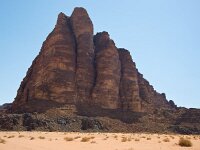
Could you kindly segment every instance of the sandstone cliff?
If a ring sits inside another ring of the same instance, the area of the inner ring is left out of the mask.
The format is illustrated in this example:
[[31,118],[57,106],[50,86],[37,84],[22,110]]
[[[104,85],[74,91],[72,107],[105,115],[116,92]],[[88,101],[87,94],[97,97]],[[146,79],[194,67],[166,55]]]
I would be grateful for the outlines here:
[[96,62],[95,66],[96,70],[96,80],[93,92],[92,94],[94,102],[98,105],[104,108],[113,109],[117,109],[119,106],[119,90],[120,78],[121,74],[120,69],[121,69],[120,64],[119,55],[116,47],[114,42],[110,39],[108,33],[106,32],[101,32],[103,33],[98,33],[94,38],[96,56],[95,58]]
[[139,112],[152,112],[157,108],[173,109],[173,108],[166,99],[165,94],[161,94],[155,91],[153,87],[149,83],[138,71],[134,62],[128,50],[117,48],[113,40],[111,40],[107,32],[103,32],[93,35],[93,24],[87,12],[84,8],[75,8],[71,16],[69,17],[62,13],[58,14],[58,19],[54,29],[48,36],[43,44],[40,52],[33,62],[21,84],[12,106],[12,112],[23,112],[44,111],[49,108],[58,107],[64,104],[76,105],[83,104],[87,104],[91,107],[93,106],[105,109]]

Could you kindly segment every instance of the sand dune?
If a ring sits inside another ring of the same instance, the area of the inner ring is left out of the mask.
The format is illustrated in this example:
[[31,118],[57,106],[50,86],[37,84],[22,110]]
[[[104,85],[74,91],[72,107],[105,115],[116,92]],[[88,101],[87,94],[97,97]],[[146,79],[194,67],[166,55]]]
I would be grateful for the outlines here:
[[[76,133],[54,132],[0,132],[0,150],[62,150],[66,149],[71,150],[105,150],[103,149],[110,150],[180,150],[178,149],[200,150],[200,136],[194,135],[187,136],[179,135],[152,134],[143,134],[139,133],[137,134],[109,133]],[[184,137],[185,139],[189,139],[192,143],[192,147],[182,147],[178,145],[180,137]]]

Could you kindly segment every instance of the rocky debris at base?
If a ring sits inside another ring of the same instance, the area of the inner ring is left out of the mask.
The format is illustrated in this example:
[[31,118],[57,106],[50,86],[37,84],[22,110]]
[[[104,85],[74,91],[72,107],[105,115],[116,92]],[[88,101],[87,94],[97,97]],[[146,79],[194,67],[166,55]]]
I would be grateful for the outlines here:
[[87,131],[106,131],[106,128],[104,128],[100,121],[94,118],[82,117],[64,117],[50,118],[42,114],[32,113],[34,114],[28,113],[24,113],[26,114],[8,114],[0,115],[0,130],[3,131],[35,131],[33,130],[42,131],[72,131],[70,132],[77,131],[82,131],[80,130]]
[[[195,110],[182,108],[178,109],[175,111],[163,110],[163,109],[153,113],[129,113],[124,112],[122,113],[118,112],[116,116],[110,114],[114,113],[108,111],[105,115],[99,116],[97,112],[94,116],[89,115],[86,113],[79,112],[75,112],[69,115],[68,113],[63,113],[68,109],[64,108],[56,109],[57,110],[51,109],[52,112],[40,113],[34,113],[12,114],[0,114],[0,130],[3,131],[46,131],[53,132],[51,131],[72,132],[127,132],[131,133],[138,132],[163,133],[168,133],[191,134],[200,134],[200,127],[199,118],[193,118],[191,123],[190,116],[196,115],[200,113],[200,110],[196,109]],[[131,118],[131,116],[136,119],[128,122],[127,118]],[[51,114],[53,112],[56,112],[53,117]],[[116,118],[120,116],[122,118]],[[91,114],[90,112],[87,113]]]

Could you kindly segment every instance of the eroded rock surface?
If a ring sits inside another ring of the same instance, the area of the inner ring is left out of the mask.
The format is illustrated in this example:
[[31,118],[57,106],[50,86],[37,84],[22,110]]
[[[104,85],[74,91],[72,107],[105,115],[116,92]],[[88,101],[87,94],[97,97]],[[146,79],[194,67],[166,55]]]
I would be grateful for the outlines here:
[[69,19],[64,13],[60,13],[58,17],[57,23],[53,31],[49,35],[43,45],[39,54],[33,62],[31,67],[29,69],[26,76],[22,82],[17,95],[13,104],[13,109],[16,110],[25,108],[24,105],[31,103],[31,105],[25,109],[31,109],[35,107],[34,104],[40,105],[40,102],[44,102],[48,101],[48,103],[54,102],[57,103],[74,103],[76,94],[75,81],[76,62],[75,41],[73,34],[71,30]]
[[108,32],[100,32],[93,36],[93,24],[87,12],[84,8],[75,8],[70,18],[63,13],[59,14],[55,27],[43,44],[40,52],[33,62],[21,84],[16,97],[11,108],[12,112],[43,112],[53,107],[59,107],[65,104],[80,106],[80,104],[88,104],[87,110],[94,106],[104,109],[118,110],[124,112],[132,111],[133,112],[153,112],[156,108],[175,109],[174,105],[166,100],[165,94],[159,94],[138,71],[129,51],[124,49],[118,49],[115,45],[114,41],[110,39]]
[[115,109],[119,108],[119,88],[121,72],[120,73],[121,68],[120,64],[119,55],[116,47],[114,42],[109,38],[109,34],[106,32],[101,32],[103,33],[98,33],[94,38],[96,56],[95,61],[96,59],[96,80],[94,89],[92,94],[95,104],[99,105],[104,108]]
[[128,111],[128,110],[140,112],[141,110],[141,101],[140,97],[138,80],[137,75],[137,70],[135,64],[132,59],[129,51],[124,49],[118,49],[120,59],[121,63],[121,74],[120,91],[121,108],[124,110]]
[[72,28],[76,41],[76,76],[77,96],[77,101],[81,101],[82,102],[87,101],[89,102],[91,98],[91,92],[93,87],[95,75],[94,66],[94,58],[95,54],[94,53],[93,32],[93,26],[92,22],[89,17],[86,10],[83,8],[75,8],[75,9],[70,18]]

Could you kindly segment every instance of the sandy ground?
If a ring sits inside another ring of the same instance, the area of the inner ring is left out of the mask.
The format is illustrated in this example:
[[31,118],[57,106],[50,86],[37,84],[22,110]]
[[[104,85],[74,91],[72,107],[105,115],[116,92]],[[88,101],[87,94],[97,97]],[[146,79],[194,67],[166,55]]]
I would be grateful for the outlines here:
[[[192,135],[188,136],[178,135],[153,134],[143,134],[139,133],[137,134],[109,133],[76,133],[54,132],[0,132],[0,150],[200,150],[200,135]],[[188,139],[193,143],[192,147],[182,147],[178,145],[178,142],[181,136]]]

